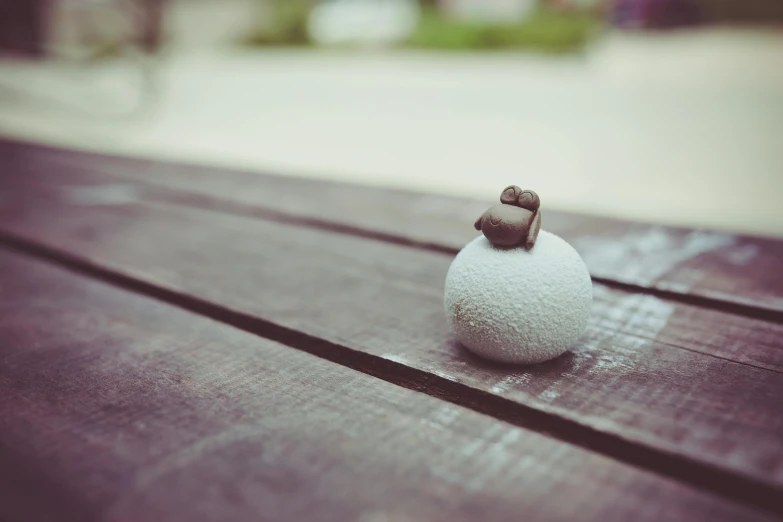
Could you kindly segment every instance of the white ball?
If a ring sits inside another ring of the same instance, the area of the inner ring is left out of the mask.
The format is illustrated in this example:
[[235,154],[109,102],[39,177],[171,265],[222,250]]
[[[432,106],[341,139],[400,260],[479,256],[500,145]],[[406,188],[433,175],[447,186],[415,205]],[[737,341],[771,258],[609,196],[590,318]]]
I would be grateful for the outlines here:
[[589,273],[581,257],[566,241],[555,235],[541,230],[535,245],[529,252],[519,248],[507,249],[494,247],[484,236],[479,236],[462,249],[451,264],[446,278],[444,304],[448,320],[458,340],[467,348],[478,355],[498,362],[528,364],[539,363],[557,357],[573,346],[585,331],[590,315],[592,300],[592,287]]

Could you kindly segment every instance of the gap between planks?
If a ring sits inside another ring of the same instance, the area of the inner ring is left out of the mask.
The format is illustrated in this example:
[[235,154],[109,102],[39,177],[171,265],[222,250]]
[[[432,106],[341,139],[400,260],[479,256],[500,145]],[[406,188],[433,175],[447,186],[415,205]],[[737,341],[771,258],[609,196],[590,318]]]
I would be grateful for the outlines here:
[[[205,196],[191,192],[177,191],[155,185],[154,181],[148,185],[154,185],[157,191],[144,193],[150,201],[166,205],[173,205],[200,210],[208,210],[221,213],[311,228],[368,239],[445,255],[454,256],[459,253],[460,249],[436,243],[420,241],[403,236],[320,219],[290,214],[256,205],[252,206],[212,196]],[[611,288],[629,293],[641,293],[667,300],[734,314],[739,316],[783,324],[783,311],[745,303],[725,301],[694,294],[688,294],[619,281],[590,274],[593,282]]]
[[[128,162],[136,162],[144,165],[151,162],[146,159],[111,156],[73,151],[0,139],[0,146],[24,152],[34,151],[36,161],[41,160],[40,153],[44,152],[43,161],[69,169],[79,177],[86,175],[98,179],[113,179],[119,182],[131,184],[146,200],[164,204],[199,209],[323,230],[451,256],[455,255],[460,249],[450,241],[431,241],[418,239],[393,231],[383,231],[325,217],[316,217],[269,207],[256,202],[250,203],[227,198],[211,192],[207,193],[190,190],[181,186],[172,187],[157,181],[154,177],[142,179],[121,169],[118,173],[83,162],[82,158],[115,161],[119,161],[121,165]],[[647,294],[666,300],[729,313],[739,316],[783,324],[783,308],[757,303],[750,299],[743,299],[741,295],[736,295],[731,299],[725,299],[718,295],[702,292],[686,292],[661,285],[624,281],[607,275],[591,273],[594,282],[619,291]],[[306,182],[286,179],[286,183],[296,184]],[[76,160],[68,156],[62,153],[72,153]]]
[[[320,219],[288,214],[284,212],[210,196],[191,193],[185,190],[157,187],[155,183],[140,182],[138,187],[127,187],[111,197],[131,198],[120,202],[142,202],[163,207],[179,208],[197,212],[213,212],[218,215],[240,217],[270,223],[277,223],[353,237],[425,252],[453,257],[460,250],[455,247],[417,241],[403,236],[385,233]],[[783,320],[773,317],[777,311],[751,305],[743,306],[733,302],[707,298],[696,294],[683,294],[640,285],[626,283],[591,275],[594,285],[629,295],[646,295],[674,303],[775,324],[783,324]],[[767,365],[761,365],[690,348],[682,343],[665,342],[669,346],[754,368],[769,370],[779,374],[783,372]],[[46,183],[24,179],[18,182],[34,189],[54,188]],[[635,332],[623,330],[623,333],[643,339],[661,341],[652,337],[646,337]],[[58,185],[55,190],[66,189],[70,184]],[[87,181],[80,181],[74,186],[81,187]],[[764,312],[773,312],[772,316],[764,316]],[[125,194],[129,189],[133,194]]]
[[[203,518],[205,509],[222,519],[319,520],[481,520],[517,521],[521,512],[530,520],[643,520],[724,521],[773,519],[756,510],[498,420],[383,381],[212,320],[48,263],[0,249],[0,269],[8,290],[0,301],[0,315],[9,320],[19,312],[29,320],[0,322],[0,336],[13,344],[7,351],[9,365],[0,372],[11,386],[7,395],[0,393],[0,410],[10,413],[8,430],[0,431],[0,500],[0,511],[16,520],[101,520],[191,520]],[[32,407],[18,409],[18,400],[26,400]],[[116,439],[121,438],[123,451],[116,453]]]
[[112,271],[58,249],[45,246],[3,231],[0,235],[0,243],[15,251],[50,262],[73,271],[149,297],[305,352],[405,388],[411,389],[582,448],[668,478],[783,517],[783,489],[756,479],[630,441],[618,435],[605,433],[571,420],[480,390],[468,387],[444,377],[379,357],[241,312]]
[[[682,304],[673,304],[645,294],[627,294],[595,284],[596,313],[584,341],[566,356],[545,365],[509,371],[470,357],[448,334],[442,310],[442,283],[450,258],[432,253],[296,226],[142,202],[127,197],[134,187],[99,184],[81,180],[76,185],[17,184],[16,198],[4,205],[5,230],[116,272],[292,328],[321,338],[453,380],[646,446],[783,487],[783,456],[780,451],[781,373],[758,371],[758,367],[783,369],[783,326]],[[634,335],[638,332],[688,346],[696,351],[673,349]],[[725,359],[697,356],[706,351],[756,365],[732,364]],[[260,288],[277,295],[280,299],[259,299]]]

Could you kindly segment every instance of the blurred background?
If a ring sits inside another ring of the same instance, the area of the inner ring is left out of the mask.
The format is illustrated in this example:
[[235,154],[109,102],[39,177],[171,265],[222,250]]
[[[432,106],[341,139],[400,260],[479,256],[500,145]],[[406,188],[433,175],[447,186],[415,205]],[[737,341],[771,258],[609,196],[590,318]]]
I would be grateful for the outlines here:
[[313,177],[495,200],[500,189],[512,183],[538,191],[546,208],[783,237],[783,1],[771,0],[0,0],[0,135],[80,149],[243,168],[285,175]]

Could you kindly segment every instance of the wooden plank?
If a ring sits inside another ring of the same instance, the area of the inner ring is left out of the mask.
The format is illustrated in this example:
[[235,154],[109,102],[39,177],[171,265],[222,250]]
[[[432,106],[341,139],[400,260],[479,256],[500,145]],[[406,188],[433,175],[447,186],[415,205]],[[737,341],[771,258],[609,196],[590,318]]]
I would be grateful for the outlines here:
[[[705,309],[691,304],[675,302],[654,296],[618,290],[599,281],[595,284],[593,317],[604,327],[651,339],[757,367],[783,371],[783,326],[760,319],[749,318],[718,310]],[[76,177],[64,176],[53,179],[46,175],[43,180],[35,175],[27,176],[21,183],[27,186],[26,191],[40,192],[58,187],[70,191],[70,198],[80,205],[123,203],[150,199],[155,200],[155,192],[144,185],[102,182],[103,176],[84,174]],[[19,194],[21,187],[18,183],[14,190]]]
[[495,419],[382,381],[193,314],[0,249],[0,419],[0,519],[20,521],[155,520],[401,520],[537,520],[766,520],[762,513]]
[[[608,286],[599,281],[594,284],[594,320],[608,330],[620,330],[638,337],[644,337],[694,351],[761,368],[783,371],[783,327],[780,323],[740,316],[732,313],[664,299],[654,296],[615,289],[612,284]],[[101,182],[102,177],[86,175],[87,179],[77,179],[70,176],[40,179],[34,175],[18,182],[11,188],[21,202],[32,197],[30,205],[34,206],[36,200],[64,200],[78,207],[110,205],[139,202],[150,199],[150,191],[143,186]],[[286,226],[281,226],[285,230],[299,230]],[[266,221],[263,226],[271,226]],[[352,242],[357,245],[366,243]]]
[[706,309],[689,304],[672,301],[649,295],[622,291],[595,282],[593,289],[594,300],[592,314],[593,322],[604,330],[615,331],[727,360],[783,373],[783,324],[745,317],[717,310]]
[[[319,180],[299,179],[208,167],[74,152],[5,142],[5,148],[14,150],[17,163],[24,165],[29,175],[48,176],[52,171],[62,177],[78,179],[92,172],[102,179],[144,184],[148,198],[186,205],[310,225],[440,251],[454,253],[474,237],[473,222],[488,206],[489,202],[348,185]],[[595,279],[646,289],[664,297],[680,297],[701,305],[709,305],[754,317],[783,319],[783,241],[708,231],[682,229],[546,210],[544,217],[544,228],[565,238],[579,251]]]
[[[537,428],[603,453],[736,498],[779,509],[783,486],[783,416],[783,374],[760,366],[779,367],[780,325],[762,321],[734,330],[744,319],[723,320],[722,312],[706,311],[706,320],[695,307],[673,303],[667,312],[653,301],[598,294],[599,304],[586,336],[572,352],[549,363],[524,369],[485,363],[458,346],[448,332],[442,310],[442,287],[449,256],[300,227],[180,208],[87,198],[83,188],[37,187],[26,193],[22,183],[0,211],[0,229],[12,244],[134,287],[335,361],[520,424]],[[686,344],[689,335],[667,319],[682,309],[687,319],[719,333],[700,344]],[[635,321],[644,325],[643,335],[633,334]]]

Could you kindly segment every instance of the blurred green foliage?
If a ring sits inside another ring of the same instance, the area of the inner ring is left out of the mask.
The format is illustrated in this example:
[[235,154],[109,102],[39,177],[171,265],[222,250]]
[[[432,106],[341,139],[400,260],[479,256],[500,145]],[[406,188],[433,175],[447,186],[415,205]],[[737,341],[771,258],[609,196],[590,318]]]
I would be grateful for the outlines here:
[[[404,46],[414,48],[442,50],[467,50],[522,49],[546,52],[568,52],[580,50],[591,38],[601,25],[601,20],[596,15],[579,11],[557,11],[551,8],[539,7],[524,21],[511,24],[494,24],[463,22],[449,19],[434,7],[425,5],[418,26]],[[307,30],[307,18],[315,0],[285,0],[274,3],[273,17],[242,42],[252,46],[298,46],[311,44]]]
[[315,0],[285,0],[272,3],[273,9],[271,9],[272,19],[259,28],[252,34],[245,38],[243,43],[253,46],[294,46],[309,45],[310,41],[307,28],[308,16]]
[[600,26],[600,21],[595,15],[577,11],[562,12],[540,7],[521,23],[498,25],[454,21],[444,18],[437,10],[427,9],[422,12],[422,17],[416,30],[407,43],[409,47],[447,50],[496,49],[525,49],[548,52],[566,52],[579,50],[587,43]]

